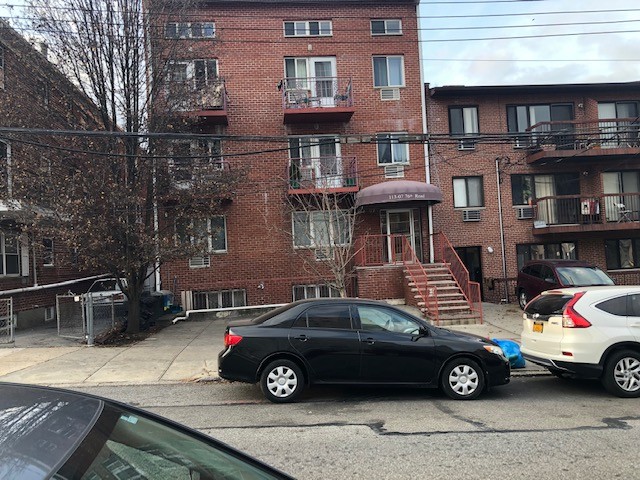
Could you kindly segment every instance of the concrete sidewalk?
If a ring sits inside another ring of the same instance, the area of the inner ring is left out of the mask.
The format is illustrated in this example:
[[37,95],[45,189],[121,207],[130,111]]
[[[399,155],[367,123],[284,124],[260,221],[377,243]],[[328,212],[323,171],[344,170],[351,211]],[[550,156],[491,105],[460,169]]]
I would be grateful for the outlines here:
[[[57,337],[55,328],[28,342],[21,334],[13,347],[0,347],[0,381],[62,386],[124,384],[154,384],[217,380],[217,355],[223,348],[223,338],[226,320],[207,317],[196,317],[187,321],[178,323],[165,328],[134,345],[119,347],[96,346],[88,347],[78,342]],[[450,327],[451,329],[479,335],[490,338],[511,339],[519,342],[522,322],[521,312],[517,305],[499,305],[484,303],[485,324]],[[547,370],[528,363],[525,369],[513,370],[513,376],[545,374]],[[411,307],[402,307],[415,314]],[[50,342],[45,341],[48,334]]]

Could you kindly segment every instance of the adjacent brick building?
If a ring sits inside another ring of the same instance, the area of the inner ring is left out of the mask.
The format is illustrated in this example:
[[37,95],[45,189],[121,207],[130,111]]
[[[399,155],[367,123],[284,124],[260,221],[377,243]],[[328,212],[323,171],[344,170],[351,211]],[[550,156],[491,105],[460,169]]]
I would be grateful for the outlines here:
[[[15,178],[11,166],[35,164],[45,157],[50,159],[64,154],[54,148],[43,148],[42,142],[57,142],[48,138],[0,130],[0,300],[12,299],[14,318],[17,327],[21,328],[55,319],[55,295],[73,290],[77,292],[85,291],[90,283],[88,272],[80,272],[76,263],[74,253],[53,238],[33,238],[22,232],[21,225],[30,220],[27,210],[23,208],[24,194],[33,199],[37,194],[24,178]],[[34,47],[5,22],[0,20],[0,127],[13,129],[70,130],[97,129],[96,108],[78,89],[47,60],[45,46]],[[9,324],[6,320],[7,311],[5,303],[0,303],[0,338]]]
[[431,136],[430,158],[432,182],[441,188],[444,198],[435,215],[435,230],[446,232],[466,265],[473,279],[481,283],[485,300],[515,300],[515,280],[518,270],[526,260],[537,258],[575,258],[591,262],[606,270],[617,283],[640,284],[640,82],[625,83],[495,86],[426,88],[428,128]]

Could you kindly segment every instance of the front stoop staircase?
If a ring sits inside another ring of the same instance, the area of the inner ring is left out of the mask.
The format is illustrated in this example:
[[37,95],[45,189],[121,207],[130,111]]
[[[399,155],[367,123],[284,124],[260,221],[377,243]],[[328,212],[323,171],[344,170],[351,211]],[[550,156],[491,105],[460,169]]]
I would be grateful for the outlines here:
[[471,304],[465,296],[447,263],[429,263],[427,264],[405,264],[404,271],[408,284],[409,290],[406,296],[407,303],[419,308],[427,320],[434,324],[441,326],[477,324],[483,323],[481,313],[474,311]]

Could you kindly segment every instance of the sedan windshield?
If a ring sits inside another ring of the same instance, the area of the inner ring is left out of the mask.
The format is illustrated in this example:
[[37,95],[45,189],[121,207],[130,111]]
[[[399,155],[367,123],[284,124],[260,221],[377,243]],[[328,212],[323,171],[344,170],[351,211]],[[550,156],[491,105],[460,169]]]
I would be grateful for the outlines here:
[[606,285],[614,285],[613,280],[605,273],[597,267],[592,267],[572,266],[570,267],[558,267],[557,270],[558,274],[563,285],[570,286],[583,286]]

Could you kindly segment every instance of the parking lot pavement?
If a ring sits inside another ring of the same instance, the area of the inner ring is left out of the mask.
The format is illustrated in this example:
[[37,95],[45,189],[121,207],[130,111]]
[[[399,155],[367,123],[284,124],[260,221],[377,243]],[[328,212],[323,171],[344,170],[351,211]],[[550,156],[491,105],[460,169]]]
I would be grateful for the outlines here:
[[[31,340],[25,333],[18,333],[14,347],[0,347],[0,381],[62,386],[120,384],[155,384],[191,381],[217,381],[217,355],[223,348],[224,329],[227,323],[225,319],[201,315],[169,326],[132,345],[114,347],[100,346],[88,347],[79,341],[57,337],[57,331],[52,328],[32,333]],[[484,303],[484,324],[447,327],[454,330],[475,334],[488,338],[510,339],[519,342],[522,319],[520,309],[515,305],[499,305]],[[546,374],[546,369],[528,363],[524,369],[513,371],[513,376]],[[404,308],[411,311],[411,307]]]

